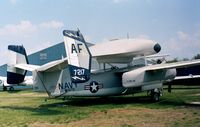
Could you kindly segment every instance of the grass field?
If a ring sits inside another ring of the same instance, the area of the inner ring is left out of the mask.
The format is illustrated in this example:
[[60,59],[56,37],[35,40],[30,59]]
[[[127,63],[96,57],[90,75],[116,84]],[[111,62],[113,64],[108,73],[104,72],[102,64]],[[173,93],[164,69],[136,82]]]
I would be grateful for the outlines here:
[[200,102],[200,89],[177,89],[172,91],[172,93],[168,93],[164,90],[164,94],[161,98],[161,101],[156,103],[152,103],[148,97],[146,97],[146,93],[141,93],[134,96],[133,95],[117,97],[101,98],[75,98],[68,100],[63,101],[62,99],[53,99],[46,101],[45,100],[47,96],[46,94],[36,93],[29,91],[20,91],[11,93],[7,92],[0,92],[0,126],[24,127],[28,126],[33,127],[59,127],[72,126],[76,127],[80,126],[84,127],[91,126],[91,127],[95,126],[132,127],[136,126],[143,127],[162,127],[169,126],[174,127],[179,126],[184,127],[200,127],[200,105],[194,105],[189,102]]

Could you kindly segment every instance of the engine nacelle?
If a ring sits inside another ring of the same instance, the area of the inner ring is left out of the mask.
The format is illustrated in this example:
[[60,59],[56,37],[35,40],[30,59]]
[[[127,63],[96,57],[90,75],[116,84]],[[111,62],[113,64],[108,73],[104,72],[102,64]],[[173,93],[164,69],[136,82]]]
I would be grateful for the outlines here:
[[147,69],[147,67],[144,67],[140,68],[127,72],[122,75],[122,83],[124,87],[128,88],[132,87],[136,87],[144,85],[152,84],[157,83],[162,83],[162,82],[174,79],[176,75],[176,69],[166,69],[151,71],[146,71]]

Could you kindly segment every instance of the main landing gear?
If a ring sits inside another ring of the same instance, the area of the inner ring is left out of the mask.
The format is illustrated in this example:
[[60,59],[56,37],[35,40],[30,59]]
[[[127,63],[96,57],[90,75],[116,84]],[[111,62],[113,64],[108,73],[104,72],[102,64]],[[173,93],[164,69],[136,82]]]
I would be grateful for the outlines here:
[[160,96],[162,96],[162,89],[158,88],[148,91],[148,95],[150,96],[152,101],[155,102],[161,101],[160,100]]

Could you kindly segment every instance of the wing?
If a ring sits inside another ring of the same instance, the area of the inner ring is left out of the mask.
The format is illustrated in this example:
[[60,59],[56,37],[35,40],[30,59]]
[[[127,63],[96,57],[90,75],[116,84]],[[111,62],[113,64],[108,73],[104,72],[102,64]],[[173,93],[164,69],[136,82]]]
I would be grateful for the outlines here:
[[122,80],[123,86],[128,88],[132,87],[143,86],[141,85],[151,84],[155,82],[159,82],[161,83],[165,81],[172,80],[175,78],[176,74],[176,68],[185,67],[193,66],[198,65],[200,65],[200,60],[196,60],[192,61],[187,61],[172,63],[160,64],[156,65],[152,65],[136,68],[138,69],[133,69],[127,72],[123,73],[122,78]]
[[184,61],[172,63],[159,64],[155,65],[151,65],[147,67],[146,71],[151,71],[165,69],[178,68],[187,67],[191,66],[200,65],[200,60],[194,60],[192,61]]
[[189,75],[187,76],[179,76],[175,77],[175,80],[187,79],[200,78],[200,75]]

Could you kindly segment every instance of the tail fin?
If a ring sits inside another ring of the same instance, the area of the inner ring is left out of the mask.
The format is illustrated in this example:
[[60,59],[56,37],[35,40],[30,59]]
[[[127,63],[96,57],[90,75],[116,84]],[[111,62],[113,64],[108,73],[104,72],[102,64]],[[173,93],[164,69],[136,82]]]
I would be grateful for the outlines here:
[[74,83],[82,83],[87,81],[90,79],[91,63],[91,54],[87,46],[82,34],[81,34],[79,30],[77,31],[68,30],[64,30],[63,32],[64,38],[65,47],[66,49],[69,66],[69,70],[71,78],[71,81]]
[[8,48],[10,57],[10,61],[7,65],[7,83],[10,84],[18,84],[24,81],[25,76],[27,71],[22,69],[17,68],[13,67],[17,64],[28,64],[28,61],[26,52],[24,47],[22,46],[13,45],[9,45]]

